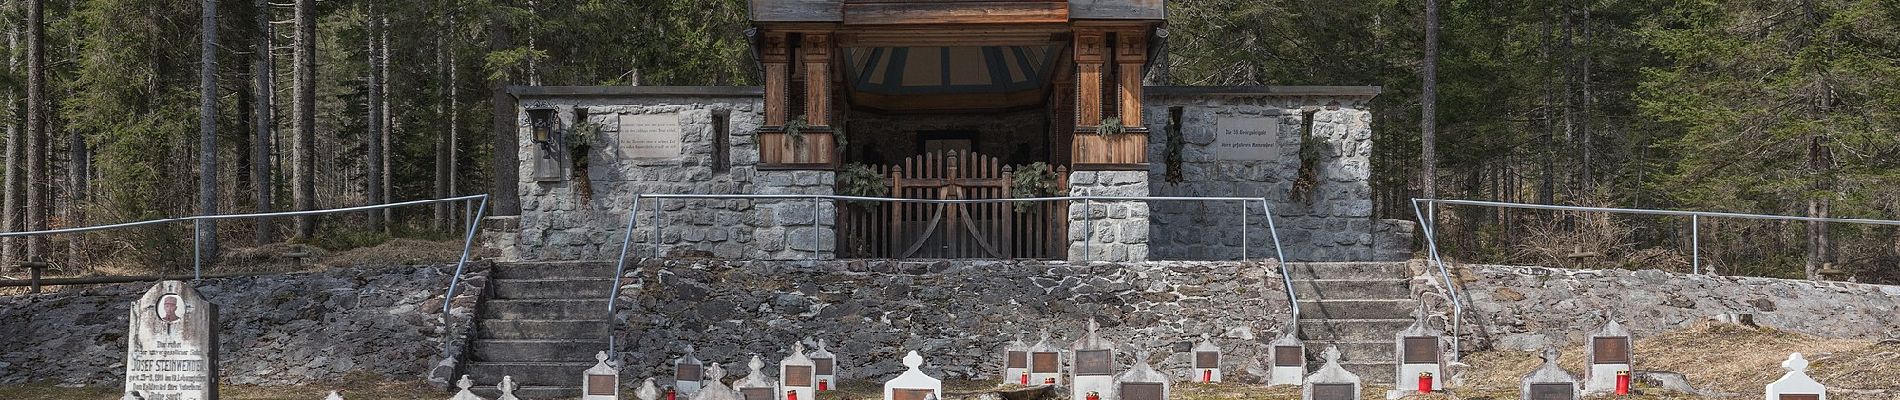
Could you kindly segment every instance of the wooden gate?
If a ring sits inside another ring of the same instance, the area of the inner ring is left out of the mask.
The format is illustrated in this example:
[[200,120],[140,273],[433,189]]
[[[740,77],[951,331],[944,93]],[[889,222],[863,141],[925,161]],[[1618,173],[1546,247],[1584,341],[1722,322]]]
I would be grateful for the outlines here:
[[[1060,258],[1066,256],[1067,202],[995,203],[845,203],[839,210],[837,224],[840,256],[854,258]],[[1010,198],[1015,167],[1002,165],[996,158],[976,153],[960,154],[955,150],[908,157],[901,164],[872,167],[880,174],[888,177],[891,197],[915,199],[991,199]],[[1055,170],[1057,193],[1067,193],[1067,168]]]

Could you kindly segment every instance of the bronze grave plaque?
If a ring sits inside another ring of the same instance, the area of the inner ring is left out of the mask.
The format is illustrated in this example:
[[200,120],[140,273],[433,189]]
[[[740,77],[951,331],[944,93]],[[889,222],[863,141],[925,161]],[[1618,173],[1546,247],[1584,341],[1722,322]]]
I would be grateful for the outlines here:
[[742,396],[743,400],[776,400],[776,394],[774,388],[741,388],[739,390]]
[[1406,337],[1403,341],[1403,364],[1435,364],[1439,362],[1439,348],[1438,337],[1422,336],[1420,337]]
[[1159,383],[1127,382],[1120,385],[1120,400],[1167,400],[1163,395],[1163,385]]
[[1038,352],[1032,354],[1033,365],[1031,373],[1059,373],[1059,361],[1058,354],[1053,352]]
[[697,382],[703,380],[702,375],[702,366],[698,365],[682,364],[677,366],[675,378],[676,381]]
[[591,396],[598,395],[611,396],[615,394],[615,389],[617,384],[615,375],[588,375],[588,390],[586,394]]
[[1076,350],[1075,375],[1081,376],[1104,375],[1110,375],[1113,373],[1112,364],[1112,354],[1110,350]]
[[1220,356],[1219,352],[1196,352],[1195,357],[1195,368],[1204,369],[1217,369]]
[[1599,364],[1626,364],[1630,362],[1629,357],[1630,350],[1628,337],[1619,336],[1615,337],[1593,337],[1594,355],[1594,363]]
[[815,374],[821,376],[834,375],[835,359],[831,358],[814,358],[812,359],[815,369]]
[[1575,388],[1573,384],[1565,383],[1553,383],[1549,384],[1530,384],[1530,398],[1525,400],[1571,400],[1575,398]]
[[1778,400],[1820,400],[1818,394],[1781,394]]
[[1304,365],[1304,359],[1303,348],[1296,346],[1276,346],[1274,349],[1274,366],[1285,367],[1295,367]]
[[1027,368],[1027,353],[1020,351],[1008,351],[1006,359],[1006,368]]
[[892,389],[892,400],[925,400],[935,393],[932,389],[909,389],[896,388]]
[[813,366],[785,366],[785,374],[784,381],[786,386],[795,387],[813,387]]
[[1357,400],[1361,397],[1355,392],[1353,384],[1312,384],[1312,400]]

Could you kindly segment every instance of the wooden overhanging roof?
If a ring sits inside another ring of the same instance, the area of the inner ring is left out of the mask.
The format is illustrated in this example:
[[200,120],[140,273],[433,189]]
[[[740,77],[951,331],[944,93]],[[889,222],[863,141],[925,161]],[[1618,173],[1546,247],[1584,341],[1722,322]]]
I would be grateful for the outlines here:
[[943,25],[1065,23],[1078,20],[1135,20],[1158,21],[1167,19],[1163,0],[749,0],[751,17],[755,23],[832,23],[846,25]]

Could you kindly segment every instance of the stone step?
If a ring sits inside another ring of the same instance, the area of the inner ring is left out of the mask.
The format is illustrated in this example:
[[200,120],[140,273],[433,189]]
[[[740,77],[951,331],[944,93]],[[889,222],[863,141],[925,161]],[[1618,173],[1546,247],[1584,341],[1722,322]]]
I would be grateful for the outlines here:
[[479,338],[486,339],[599,339],[607,336],[610,326],[605,320],[549,320],[516,319],[512,320],[483,320],[479,322]]
[[1299,321],[1302,337],[1333,340],[1345,340],[1364,341],[1389,340],[1399,332],[1411,326],[1414,321],[1410,319],[1312,319]]
[[1328,346],[1337,346],[1341,353],[1341,362],[1348,362],[1385,363],[1389,364],[1397,362],[1396,355],[1395,342],[1388,340],[1379,341],[1312,340],[1304,342],[1312,364],[1316,365],[1323,362],[1322,354]]
[[1357,375],[1362,379],[1362,383],[1370,384],[1374,383],[1387,385],[1391,385],[1394,381],[1394,375],[1396,375],[1396,365],[1389,363],[1375,363],[1345,362],[1341,361],[1341,367]]
[[1415,299],[1406,298],[1404,299],[1364,299],[1310,300],[1303,299],[1299,301],[1302,320],[1332,319],[1401,319],[1412,318],[1418,303]]
[[1309,279],[1341,279],[1384,280],[1409,278],[1411,274],[1410,268],[1407,263],[1401,262],[1379,263],[1357,262],[1344,262],[1340,263],[1287,263],[1288,275],[1296,280]]
[[1412,297],[1408,279],[1359,280],[1355,279],[1307,279],[1305,280],[1295,280],[1291,283],[1298,298],[1315,300],[1326,299],[1391,299]]
[[506,320],[566,320],[597,319],[606,317],[607,300],[603,299],[586,300],[542,299],[491,300],[484,302],[480,318],[487,320],[499,319]]
[[[582,388],[578,386],[527,386],[523,385],[514,392],[516,398],[524,400],[568,400],[580,397]],[[501,395],[499,390],[491,386],[483,388],[471,388],[472,392],[484,398],[497,398]]]
[[595,356],[598,352],[607,350],[608,344],[603,340],[585,340],[563,339],[552,340],[538,339],[476,339],[471,345],[473,359],[482,361],[583,362],[596,360]]
[[578,386],[582,377],[583,373],[596,362],[469,362],[467,373],[477,386],[491,389],[505,376],[511,376],[517,384],[525,388],[538,386],[549,387]]
[[496,265],[492,274],[494,279],[543,279],[576,278],[607,279],[612,277],[616,268],[615,263],[611,261],[571,261],[569,262],[549,262],[505,263]]
[[606,299],[612,287],[614,280],[607,278],[554,278],[548,279],[507,278],[492,280],[495,299]]

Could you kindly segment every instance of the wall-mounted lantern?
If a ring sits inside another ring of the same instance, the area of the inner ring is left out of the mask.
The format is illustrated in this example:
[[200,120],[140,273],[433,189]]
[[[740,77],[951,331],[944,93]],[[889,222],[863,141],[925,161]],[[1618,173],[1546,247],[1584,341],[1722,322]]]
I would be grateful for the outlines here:
[[538,181],[563,181],[562,166],[557,144],[559,140],[558,122],[555,118],[555,110],[551,109],[528,109],[531,139],[538,149],[539,156],[534,158],[534,178]]

